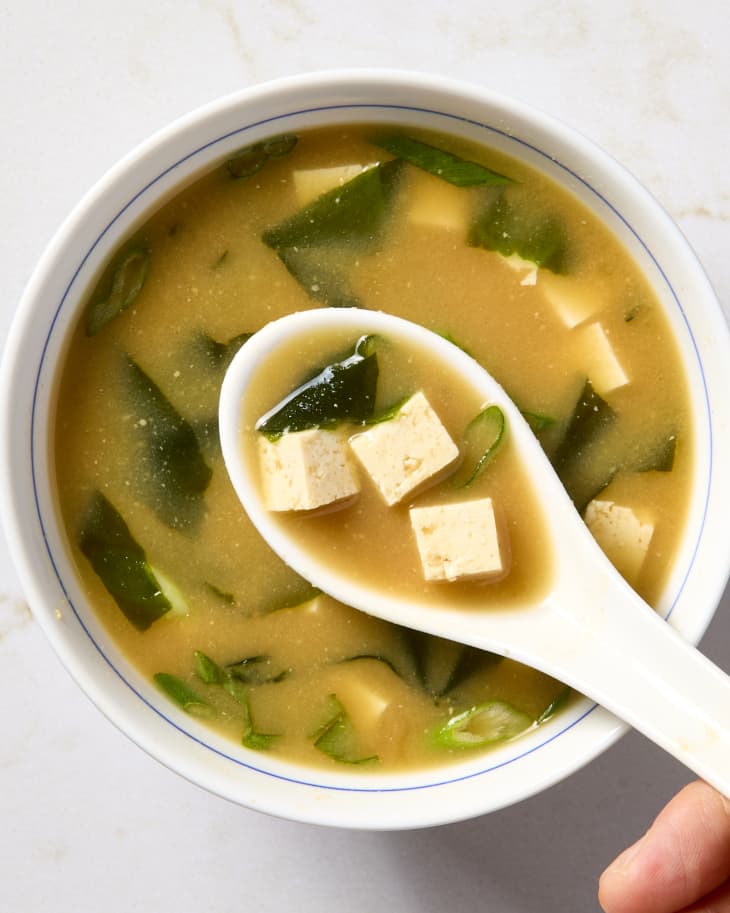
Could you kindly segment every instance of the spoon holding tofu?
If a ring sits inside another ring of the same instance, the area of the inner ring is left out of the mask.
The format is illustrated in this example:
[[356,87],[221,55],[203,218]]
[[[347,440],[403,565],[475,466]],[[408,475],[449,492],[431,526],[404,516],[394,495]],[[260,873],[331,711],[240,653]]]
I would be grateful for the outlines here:
[[[219,420],[222,451],[230,479],[252,523],[283,560],[312,584],[341,602],[398,624],[501,654],[545,672],[581,692],[629,723],[724,793],[730,796],[730,678],[682,638],[633,591],[596,543],[633,536],[632,563],[652,532],[624,507],[594,499],[587,514],[596,537],[578,513],[523,415],[494,379],[474,359],[448,339],[404,319],[371,310],[329,308],[298,312],[270,323],[245,342],[228,369],[220,395]],[[373,409],[375,365],[372,340],[385,340],[429,355],[435,384],[457,375],[481,404],[470,435],[481,443],[470,453],[446,428],[425,389],[378,413]],[[330,529],[348,522],[366,490],[382,511],[397,511],[409,521],[401,527],[403,585],[353,573],[350,566],[315,548],[306,533],[306,518],[327,513]],[[512,543],[499,487],[471,486],[503,439],[508,439],[536,494],[547,559],[535,568],[536,585],[509,590],[506,584],[519,566],[524,543]],[[276,352],[331,330],[357,340],[351,353],[305,381],[252,420],[248,404],[264,366]],[[337,408],[342,422],[334,422],[324,406]],[[409,589],[405,581],[417,578],[421,583]],[[421,599],[419,593],[437,594],[437,598]],[[438,494],[449,483],[449,497]]]

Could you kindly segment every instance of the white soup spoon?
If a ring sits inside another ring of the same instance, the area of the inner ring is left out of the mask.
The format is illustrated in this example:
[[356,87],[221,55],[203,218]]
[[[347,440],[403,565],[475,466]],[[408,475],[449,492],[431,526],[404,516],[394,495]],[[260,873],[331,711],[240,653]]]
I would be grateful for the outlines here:
[[[227,470],[240,501],[261,535],[285,562],[313,585],[345,604],[401,625],[507,656],[553,676],[612,711],[726,795],[730,797],[730,678],[687,642],[630,588],[604,555],[580,517],[525,419],[496,381],[470,356],[446,339],[420,326],[381,312],[332,308],[299,312],[271,322],[247,340],[232,361],[222,387],[219,408],[220,439]],[[418,604],[404,596],[388,594],[349,577],[290,536],[263,503],[261,488],[243,456],[243,404],[262,364],[280,347],[328,330],[349,331],[353,340],[370,333],[422,351],[464,379],[484,401],[501,408],[512,440],[533,481],[553,546],[552,585],[547,593],[520,608],[485,605],[485,611]]]

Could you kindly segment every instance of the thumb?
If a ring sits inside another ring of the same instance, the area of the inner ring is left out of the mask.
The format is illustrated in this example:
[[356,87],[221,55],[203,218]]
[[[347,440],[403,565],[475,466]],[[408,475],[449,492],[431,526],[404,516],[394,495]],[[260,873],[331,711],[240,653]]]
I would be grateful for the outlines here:
[[730,877],[730,802],[705,783],[694,781],[669,802],[646,834],[635,844],[619,856],[604,872],[599,882],[599,900],[606,913],[674,913],[706,895]]

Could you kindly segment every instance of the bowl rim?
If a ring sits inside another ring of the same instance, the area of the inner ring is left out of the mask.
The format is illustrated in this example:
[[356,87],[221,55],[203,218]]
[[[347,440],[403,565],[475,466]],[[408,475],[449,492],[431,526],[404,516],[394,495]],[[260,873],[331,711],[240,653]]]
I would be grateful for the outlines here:
[[[15,399],[21,379],[27,376],[27,344],[36,335],[39,317],[45,315],[44,300],[62,259],[93,211],[104,210],[110,196],[150,159],[171,150],[189,134],[221,121],[238,111],[272,103],[275,99],[313,97],[329,92],[334,102],[329,107],[354,110],[353,98],[370,93],[399,91],[417,97],[434,96],[467,99],[471,106],[497,112],[533,127],[536,134],[558,137],[560,149],[570,148],[577,160],[590,162],[607,180],[647,208],[651,223],[683,257],[691,286],[702,292],[703,301],[713,303],[705,317],[718,346],[718,362],[730,363],[730,338],[720,307],[706,277],[685,239],[657,202],[623,167],[571,128],[521,102],[468,83],[401,70],[359,69],[321,71],[264,83],[218,99],[174,121],[135,148],[110,169],[78,203],[49,244],[29,282],[8,335],[0,376],[0,428],[3,432],[3,457],[0,463],[0,491],[10,508],[4,515],[6,537],[25,592],[36,617],[57,653],[84,691],[108,718],[146,751],[187,778],[228,799],[296,820],[372,829],[417,827],[454,821],[500,808],[537,792],[578,769],[615,741],[628,728],[594,705],[584,702],[559,730],[547,728],[545,741],[525,753],[524,758],[561,736],[571,757],[547,771],[525,761],[534,778],[508,795],[475,802],[475,790],[450,790],[444,782],[424,784],[396,778],[394,789],[370,780],[365,788],[355,788],[334,777],[330,785],[303,783],[307,789],[313,786],[365,797],[348,808],[293,794],[287,787],[244,798],[234,783],[194,747],[179,740],[196,738],[183,730],[188,721],[154,710],[172,726],[174,737],[159,737],[153,724],[138,725],[134,707],[121,708],[109,691],[109,679],[84,663],[56,615],[59,606],[49,604],[49,586],[40,582],[34,568],[45,537],[28,531],[23,498],[29,488],[19,483]],[[724,564],[710,584],[705,580],[704,600],[714,607],[720,598],[730,569],[730,553],[726,552]],[[487,763],[479,771],[469,764],[458,766],[448,784],[463,783],[504,766],[498,753],[482,759],[496,758],[496,768]],[[381,800],[438,788],[445,793],[443,802],[406,801],[395,811]],[[712,617],[712,609],[682,632],[697,641]],[[224,137],[217,138],[171,163],[161,177]],[[574,737],[581,725],[592,747],[577,752]],[[284,768],[273,767],[262,772],[285,782]],[[60,305],[48,328],[47,341],[55,331]],[[86,263],[85,257],[74,273],[67,292]],[[150,188],[149,183],[137,191],[130,203]],[[147,702],[151,697],[135,691],[136,698]],[[48,352],[48,340],[41,356],[41,368]],[[31,421],[30,442],[32,451],[35,439]],[[467,119],[447,112],[440,112],[463,121]],[[36,459],[30,458],[31,475]],[[178,188],[188,182],[176,180]]]

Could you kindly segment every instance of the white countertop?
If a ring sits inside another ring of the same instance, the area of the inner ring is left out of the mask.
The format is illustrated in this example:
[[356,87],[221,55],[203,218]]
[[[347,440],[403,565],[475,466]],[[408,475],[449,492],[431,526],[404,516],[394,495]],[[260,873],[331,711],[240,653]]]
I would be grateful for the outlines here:
[[[0,11],[2,159],[0,171],[0,344],[4,341],[22,289],[51,234],[80,196],[124,153],[169,120],[217,96],[275,76],[331,67],[377,65],[436,71],[514,95],[571,124],[623,162],[659,198],[692,243],[730,314],[730,21],[725,0],[639,0],[489,3],[461,0],[459,4],[282,0],[254,4],[236,0],[63,0],[23,0]],[[63,670],[25,604],[4,543],[0,544],[0,911],[182,913],[205,910],[338,911],[553,913],[594,910],[597,875],[614,854],[634,838],[690,774],[639,736],[631,734],[580,773],[518,806],[461,824],[414,832],[378,833],[337,831],[272,819],[212,797],[149,759],[100,715]],[[730,671],[730,594],[728,590],[701,648]]]

